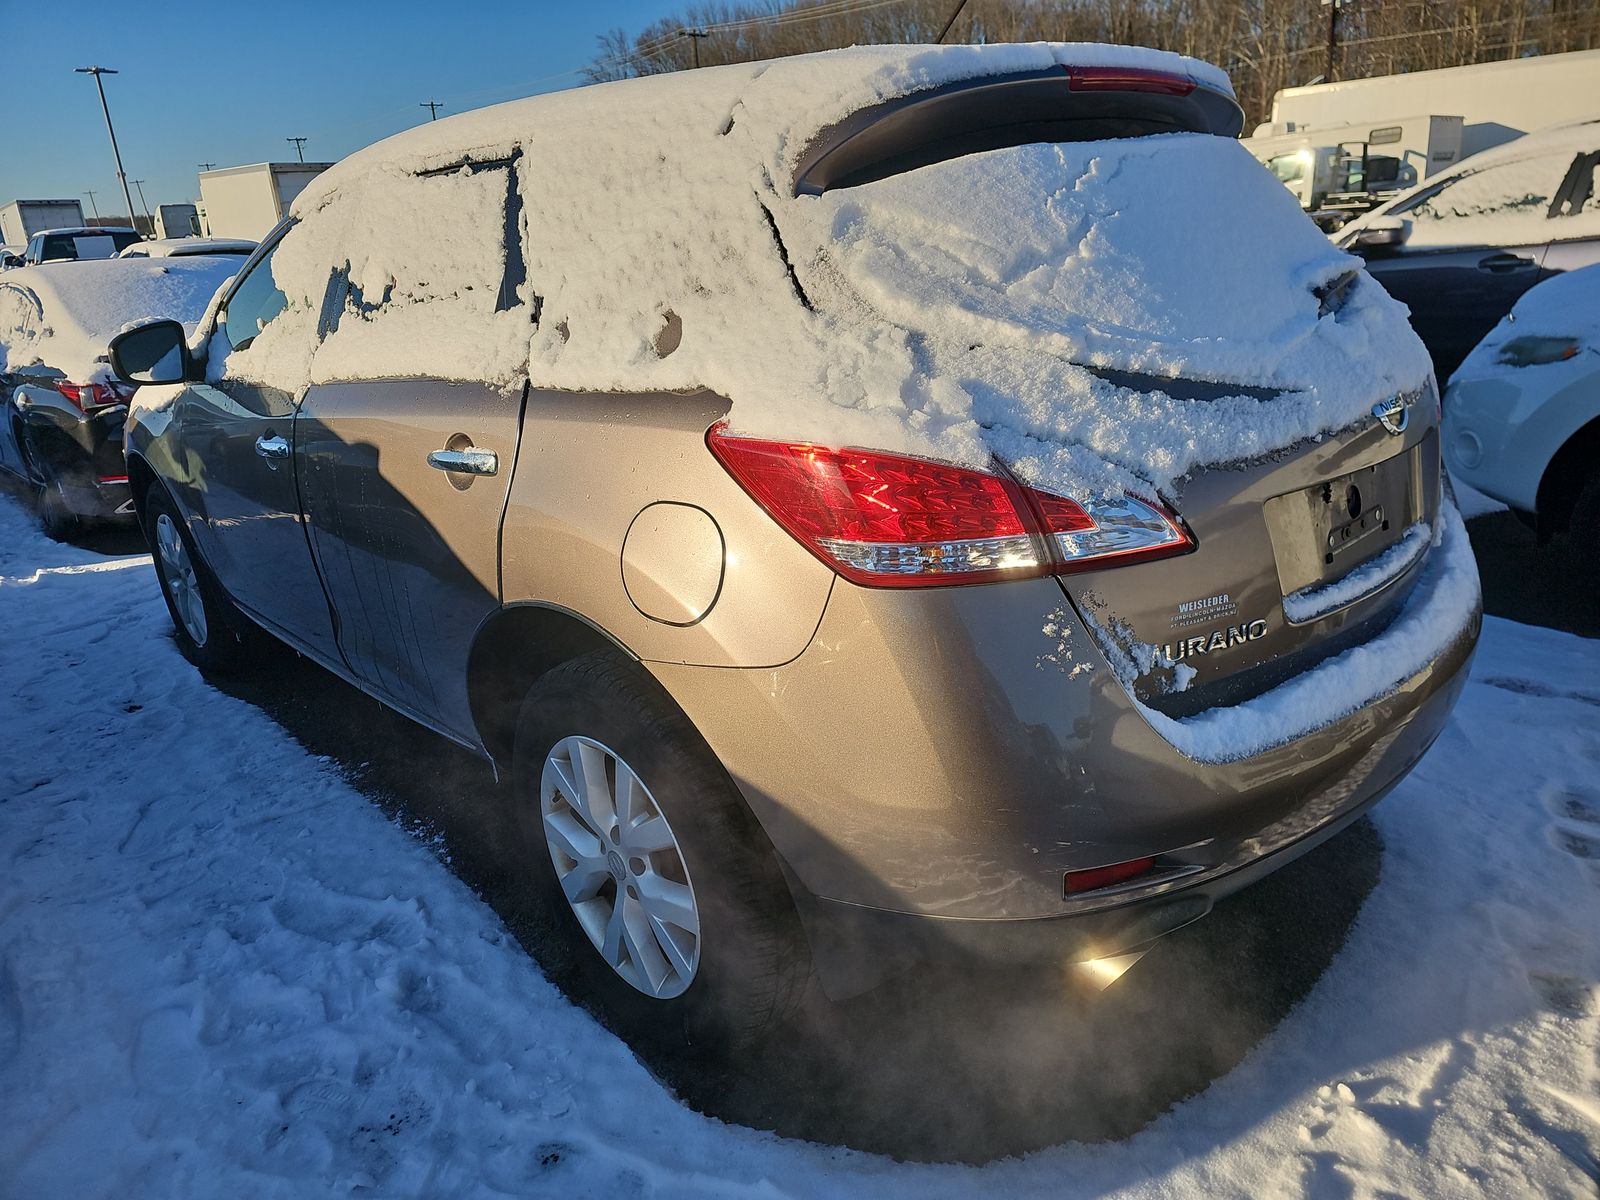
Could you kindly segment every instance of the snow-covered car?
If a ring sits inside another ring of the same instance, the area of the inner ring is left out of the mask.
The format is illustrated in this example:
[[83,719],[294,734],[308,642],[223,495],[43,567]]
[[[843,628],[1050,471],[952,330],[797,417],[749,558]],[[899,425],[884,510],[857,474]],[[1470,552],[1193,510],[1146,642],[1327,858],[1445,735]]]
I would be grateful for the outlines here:
[[204,312],[208,301],[237,266],[235,258],[209,257],[158,263],[110,259],[63,266],[25,267],[0,276],[0,469],[24,482],[34,492],[45,527],[56,537],[71,537],[88,521],[132,517],[122,445],[123,423],[131,387],[114,380],[104,358],[106,340],[126,324],[160,313],[192,328]]
[[1533,518],[1542,539],[1568,532],[1581,560],[1594,577],[1600,577],[1600,357],[1600,265],[1548,279],[1523,295],[1508,315],[1475,348],[1450,381],[1445,403],[1444,440],[1446,459],[1455,478]]
[[1552,275],[1600,262],[1600,119],[1539,131],[1476,155],[1344,227],[1336,243],[1365,258],[1367,271],[1411,311],[1411,323],[1431,353],[1437,380],[1448,380],[1466,356],[1529,288]]
[[917,961],[1052,959],[1109,980],[1154,939],[1345,827],[1402,778],[1440,732],[1466,676],[1481,617],[1476,569],[1457,511],[1443,494],[1429,359],[1396,304],[1306,220],[1293,199],[1235,140],[1243,117],[1224,74],[1206,63],[1119,46],[872,47],[601,85],[433,122],[353,155],[312,181],[194,335],[160,321],[121,333],[109,350],[121,379],[142,384],[128,421],[129,473],[182,651],[204,670],[240,669],[274,637],[496,763],[515,780],[521,848],[507,860],[540,897],[530,928],[553,969],[625,1030],[734,1042],[773,1026],[815,976],[836,997]]
[[120,227],[73,227],[40,231],[30,238],[23,255],[24,265],[35,265],[50,262],[101,260],[115,257],[128,247],[136,244],[143,239],[135,229]]
[[150,258],[183,257],[199,255],[222,255],[245,256],[253,252],[259,243],[245,239],[213,238],[203,237],[178,238],[141,241],[122,250],[118,256],[122,258],[146,257]]

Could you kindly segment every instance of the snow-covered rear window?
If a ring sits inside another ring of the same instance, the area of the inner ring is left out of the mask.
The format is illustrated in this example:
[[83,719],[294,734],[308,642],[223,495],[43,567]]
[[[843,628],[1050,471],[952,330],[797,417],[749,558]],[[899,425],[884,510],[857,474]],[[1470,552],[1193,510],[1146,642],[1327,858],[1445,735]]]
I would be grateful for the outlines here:
[[[1092,356],[1119,345],[1146,356],[1153,347],[1220,343],[1277,345],[1300,335],[1318,320],[1318,302],[1311,289],[1349,266],[1299,213],[1287,192],[1236,142],[1207,135],[1177,134],[1132,140],[1019,146],[955,159],[816,199],[832,241],[821,249],[876,309],[913,329],[976,343],[1039,344],[1055,335]],[[1258,378],[1261,360],[1241,362],[1236,379]]]
[[308,371],[312,382],[403,377],[458,378],[508,384],[524,372],[533,321],[530,292],[522,271],[515,170],[510,160],[419,173],[389,164],[347,180],[285,235],[273,260],[273,277],[288,299],[285,314],[254,347],[284,384],[306,377],[305,354],[315,349]]

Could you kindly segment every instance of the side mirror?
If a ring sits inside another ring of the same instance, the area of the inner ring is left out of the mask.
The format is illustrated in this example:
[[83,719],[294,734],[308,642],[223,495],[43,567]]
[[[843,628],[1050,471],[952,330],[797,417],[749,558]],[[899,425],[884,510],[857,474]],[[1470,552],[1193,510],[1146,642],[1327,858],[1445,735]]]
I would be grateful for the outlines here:
[[1374,248],[1392,247],[1404,244],[1410,234],[1410,223],[1402,218],[1394,217],[1385,217],[1375,219],[1355,235],[1354,242],[1355,246]]
[[25,265],[25,259],[20,256],[12,254],[7,254],[0,257],[0,269],[9,269],[21,267]]
[[190,375],[191,364],[187,346],[187,336],[181,323],[171,320],[157,320],[119,333],[109,342],[108,357],[113,371],[122,381],[133,384],[164,384],[184,382]]

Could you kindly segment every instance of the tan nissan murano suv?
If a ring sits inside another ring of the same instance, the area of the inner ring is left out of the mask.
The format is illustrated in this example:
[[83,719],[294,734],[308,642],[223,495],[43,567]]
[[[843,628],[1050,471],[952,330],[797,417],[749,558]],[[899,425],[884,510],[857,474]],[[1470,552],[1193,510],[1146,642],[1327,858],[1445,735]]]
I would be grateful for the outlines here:
[[140,387],[127,423],[128,472],[182,651],[204,671],[227,671],[282,642],[508,772],[549,939],[616,1024],[735,1041],[774,1027],[812,976],[834,997],[861,990],[888,970],[1035,957],[1117,964],[1348,824],[1402,779],[1441,731],[1464,680],[1480,624],[1476,569],[1439,467],[1436,387],[1403,314],[1235,143],[1242,115],[1221,72],[1188,59],[1110,46],[878,47],[609,84],[465,114],[378,143],[325,173],[222,291],[191,340],[171,321],[130,327],[109,348],[114,370]]

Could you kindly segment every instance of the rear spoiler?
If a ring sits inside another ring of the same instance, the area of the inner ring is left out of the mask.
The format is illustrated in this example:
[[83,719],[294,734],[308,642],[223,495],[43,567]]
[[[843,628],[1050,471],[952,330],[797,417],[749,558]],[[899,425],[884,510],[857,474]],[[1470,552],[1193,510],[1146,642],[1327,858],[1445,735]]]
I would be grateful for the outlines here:
[[1060,66],[1011,75],[981,77],[936,87],[862,109],[820,132],[800,157],[793,179],[794,194],[816,195],[837,187],[852,186],[970,153],[1038,142],[1098,140],[1170,132],[1196,132],[1236,138],[1243,128],[1243,112],[1234,97],[1184,74],[1139,67]]

